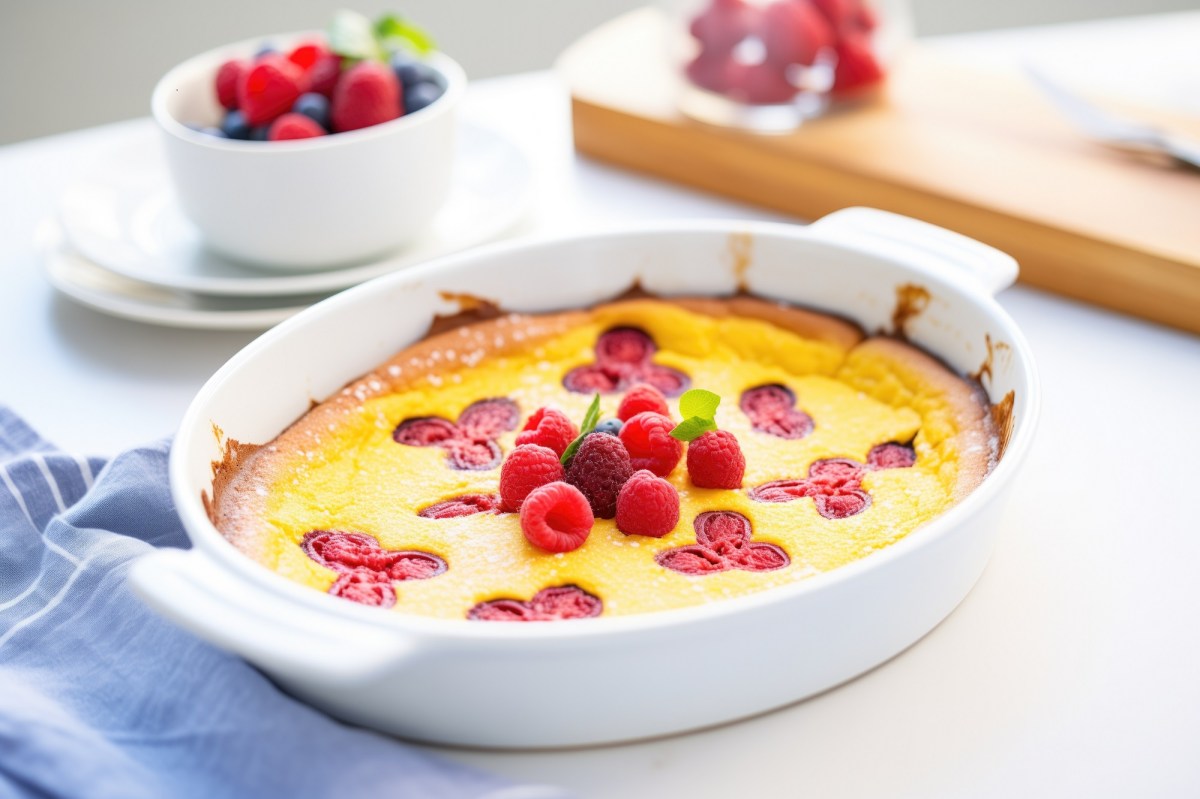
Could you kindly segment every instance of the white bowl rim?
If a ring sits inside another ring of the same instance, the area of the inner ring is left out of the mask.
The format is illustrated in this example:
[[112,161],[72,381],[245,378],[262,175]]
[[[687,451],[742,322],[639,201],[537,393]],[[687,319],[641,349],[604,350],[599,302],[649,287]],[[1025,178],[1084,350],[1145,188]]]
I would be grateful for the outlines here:
[[329,149],[389,135],[420,125],[448,112],[456,106],[467,85],[466,73],[455,60],[437,50],[424,58],[446,79],[445,90],[432,104],[422,109],[386,122],[360,129],[304,139],[269,142],[239,140],[217,137],[194,130],[173,116],[167,109],[168,98],[180,78],[211,62],[215,64],[231,58],[244,58],[265,41],[289,44],[323,36],[323,31],[298,31],[259,36],[220,46],[193,56],[171,68],[156,83],[151,96],[151,112],[158,125],[166,132],[189,143],[215,150],[266,155],[270,153],[294,153],[300,151]]
[[[921,279],[954,292],[996,321],[1018,358],[1027,392],[1001,459],[980,485],[956,504],[896,542],[839,568],[787,584],[694,606],[613,617],[602,617],[550,624],[482,624],[465,619],[442,619],[360,606],[294,582],[248,557],[222,536],[205,513],[199,495],[192,496],[183,448],[172,447],[169,467],[172,495],[193,547],[258,588],[323,614],[449,643],[485,640],[514,641],[604,638],[672,629],[705,623],[714,616],[736,614],[833,588],[886,565],[957,531],[962,523],[989,503],[1015,475],[1032,444],[1041,402],[1040,383],[1027,340],[1015,322],[989,292],[929,275]],[[210,430],[211,420],[197,418],[228,376],[268,346],[310,320],[356,303],[359,296],[393,283],[419,285],[424,278],[445,269],[503,253],[641,235],[740,234],[810,241],[809,227],[791,223],[728,219],[655,221],[503,241],[444,256],[402,272],[382,276],[325,299],[262,334],[229,359],[200,389],[181,421],[180,432],[191,430],[199,423]],[[847,249],[846,243],[819,242]]]

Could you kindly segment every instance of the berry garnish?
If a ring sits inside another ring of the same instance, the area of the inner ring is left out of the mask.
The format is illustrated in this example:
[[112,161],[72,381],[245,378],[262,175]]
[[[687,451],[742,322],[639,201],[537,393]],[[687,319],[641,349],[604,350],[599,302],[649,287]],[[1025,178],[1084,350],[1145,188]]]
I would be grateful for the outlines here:
[[710,511],[698,515],[693,522],[697,544],[660,551],[656,557],[656,562],[668,569],[690,575],[701,575],[737,569],[748,571],[770,571],[788,566],[791,560],[782,548],[773,544],[751,541],[752,528],[748,517],[733,511]]
[[394,73],[384,65],[373,61],[363,61],[347,71],[338,82],[333,93],[331,116],[334,130],[340,132],[355,130],[379,124],[398,118],[403,113],[401,87]]
[[302,43],[292,49],[286,56],[288,60],[295,64],[302,70],[306,72],[313,68],[322,56],[331,52],[323,42],[311,41]]
[[579,434],[578,430],[565,414],[555,408],[539,408],[528,420],[516,439],[516,445],[537,444],[551,449],[560,457]]
[[512,599],[498,599],[479,603],[468,611],[467,618],[474,621],[502,621],[519,622],[552,621],[600,616],[604,605],[599,598],[574,585],[565,585],[541,589],[528,601]]
[[598,422],[595,428],[595,432],[607,434],[608,435],[619,436],[620,432],[623,427],[623,422],[618,418],[607,418]]
[[579,548],[587,538],[594,523],[594,516],[588,500],[575,486],[559,481],[537,487],[526,497],[520,507],[521,528],[526,538],[532,545],[549,552],[566,552]]
[[287,113],[277,118],[270,126],[268,133],[268,140],[273,141],[303,139],[324,136],[325,130],[309,116],[297,113]]
[[813,420],[808,414],[795,408],[796,400],[794,393],[786,387],[778,384],[756,386],[743,392],[739,405],[742,410],[750,420],[754,430],[785,439],[800,439],[813,431]]
[[615,518],[618,529],[624,533],[660,537],[671,531],[679,521],[680,501],[677,490],[670,483],[648,470],[641,470],[634,473],[621,489],[618,495]]
[[505,460],[501,468],[499,487],[500,495],[500,506],[503,511],[516,512],[521,508],[522,503],[533,490],[549,483],[563,480],[564,469],[557,453],[546,447],[535,444],[523,444],[515,448]]
[[577,488],[587,499],[592,511],[597,518],[613,518],[616,513],[616,502],[619,491],[632,474],[632,468],[628,452],[619,438],[600,433],[592,433],[586,436],[570,461],[566,471],[566,481]]
[[618,407],[617,416],[621,421],[627,421],[634,416],[645,411],[654,412],[666,416],[670,416],[670,411],[665,398],[661,392],[653,386],[645,383],[639,383],[628,390]]
[[722,430],[708,431],[690,442],[687,451],[687,468],[693,484],[701,488],[726,489],[736,489],[741,488],[746,462],[736,437],[730,432]]
[[291,109],[300,94],[300,69],[279,55],[269,55],[257,61],[245,72],[239,85],[238,98],[238,108],[244,113],[249,124],[258,125],[270,122]]
[[493,512],[499,510],[499,497],[489,494],[469,494],[450,498],[421,509],[417,514],[423,518],[438,519],[456,518],[476,514]]
[[664,477],[670,474],[683,455],[683,444],[670,434],[675,426],[670,418],[658,412],[646,411],[637,414],[626,421],[620,432],[619,437],[629,454],[631,465],[634,470],[648,470],[657,476]]
[[243,76],[249,67],[244,61],[236,59],[224,62],[218,69],[215,80],[215,89],[218,100],[221,106],[228,110],[234,110],[238,108],[239,102],[239,86]]

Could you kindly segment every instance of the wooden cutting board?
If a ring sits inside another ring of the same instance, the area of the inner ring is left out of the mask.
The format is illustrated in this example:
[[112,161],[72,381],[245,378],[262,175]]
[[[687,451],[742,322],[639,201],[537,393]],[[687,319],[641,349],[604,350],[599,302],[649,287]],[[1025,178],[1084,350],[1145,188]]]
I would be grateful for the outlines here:
[[[818,119],[785,136],[757,136],[695,123],[675,110],[676,77],[663,58],[663,17],[652,8],[622,16],[585,36],[566,51],[558,63],[571,89],[575,145],[579,152],[621,166],[810,219],[849,205],[867,205],[913,216],[984,241],[1017,257],[1025,283],[1200,334],[1200,174],[1113,151],[1088,141],[1066,123],[1033,87],[1016,75],[975,72],[916,47],[904,56],[879,100]],[[1138,108],[1138,118],[1161,122],[1200,140],[1200,120]]]

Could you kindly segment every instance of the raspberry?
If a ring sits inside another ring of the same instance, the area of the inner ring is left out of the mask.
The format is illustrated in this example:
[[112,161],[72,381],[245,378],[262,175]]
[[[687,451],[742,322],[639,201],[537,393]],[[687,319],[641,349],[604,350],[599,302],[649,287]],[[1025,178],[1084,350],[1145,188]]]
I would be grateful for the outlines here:
[[882,68],[872,50],[869,36],[862,34],[849,36],[838,42],[835,49],[837,60],[834,82],[831,91],[842,94],[853,93],[867,88],[881,81],[884,75]]
[[728,431],[718,430],[704,433],[689,444],[687,454],[687,468],[693,484],[702,488],[737,489],[741,487],[745,469],[745,460],[736,437]]
[[619,492],[617,501],[616,522],[618,529],[624,533],[660,537],[670,532],[678,522],[680,513],[680,501],[677,490],[670,483],[648,470],[643,469],[634,473]]
[[270,126],[268,133],[268,140],[274,141],[304,139],[326,135],[324,129],[315,121],[306,115],[297,113],[287,113],[277,118]]
[[468,612],[467,618],[476,621],[508,621],[515,622],[550,621],[594,617],[601,614],[603,607],[601,599],[574,585],[566,585],[546,588],[539,591],[528,601],[504,598],[479,603]]
[[628,391],[618,407],[617,416],[622,422],[627,421],[637,414],[648,411],[670,417],[670,412],[664,396],[658,389],[651,385],[644,383],[638,383]]
[[495,495],[487,494],[468,494],[458,496],[427,506],[418,512],[419,517],[434,519],[445,519],[498,511],[499,501]]
[[647,470],[660,477],[666,477],[676,467],[683,454],[683,444],[669,435],[675,425],[670,418],[660,413],[649,411],[636,414],[626,422],[618,435],[629,454],[631,466],[634,470]]
[[564,470],[558,456],[552,449],[534,444],[524,444],[515,448],[504,462],[501,469],[500,484],[501,510],[515,512],[521,508],[522,503],[533,490],[549,483],[563,480]]
[[822,14],[811,3],[783,0],[783,2],[773,2],[762,10],[761,28],[768,61],[783,66],[793,64],[812,65],[822,48],[832,46],[834,39],[832,28]]
[[557,481],[541,486],[530,492],[521,506],[520,515],[521,526],[527,540],[533,545],[549,552],[566,552],[579,548],[587,538],[594,523],[594,517],[587,498],[575,487],[565,482]]
[[302,69],[306,71],[312,68],[321,56],[330,51],[322,42],[305,42],[295,47],[287,54],[287,59]]
[[566,481],[578,488],[587,499],[592,511],[596,517],[612,519],[615,515],[617,494],[633,472],[628,452],[620,439],[603,433],[591,433],[583,441],[566,469]]
[[363,61],[344,74],[338,82],[332,97],[332,117],[334,130],[340,132],[355,130],[386,122],[400,117],[402,113],[402,89],[393,71],[386,66],[377,62]]
[[244,73],[238,89],[238,106],[251,126],[265,124],[290,110],[300,94],[301,71],[296,65],[282,57],[277,55],[263,57]]
[[331,99],[341,74],[342,57],[332,53],[321,54],[306,74],[307,82],[306,91],[318,93]]
[[516,438],[516,445],[535,444],[550,448],[560,456],[574,439],[578,436],[578,429],[565,414],[553,408],[540,408],[527,421],[522,431]]
[[916,457],[914,449],[910,446],[892,442],[874,446],[868,455],[867,462],[874,469],[908,468],[914,465]]
[[216,95],[221,106],[229,110],[238,109],[238,88],[243,76],[248,69],[248,65],[243,61],[234,59],[223,63],[218,69],[215,80]]

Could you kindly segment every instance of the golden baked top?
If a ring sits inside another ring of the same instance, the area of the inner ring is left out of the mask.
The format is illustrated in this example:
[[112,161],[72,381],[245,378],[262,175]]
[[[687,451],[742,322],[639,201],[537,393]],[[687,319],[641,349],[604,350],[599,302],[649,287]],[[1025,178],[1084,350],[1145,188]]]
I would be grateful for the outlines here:
[[[218,469],[209,509],[216,527],[243,552],[290,579],[355,600],[434,617],[527,620],[639,613],[698,604],[782,585],[844,565],[894,542],[945,510],[977,485],[993,465],[996,446],[985,398],[977,385],[957,376],[929,355],[898,340],[865,336],[849,322],[745,296],[731,299],[635,299],[549,315],[505,315],[426,337],[319,405],[265,446],[240,448]],[[623,533],[612,518],[596,518],[581,546],[555,553],[530,543],[517,512],[503,512],[499,492],[502,463],[540,408],[556,408],[578,426],[598,390],[602,418],[613,417],[629,388],[639,382],[661,388],[674,423],[680,420],[678,397],[689,386],[707,389],[723,398],[715,423],[734,438],[746,460],[740,488],[699,488],[682,461],[664,477],[678,496],[678,522],[661,537]]]

